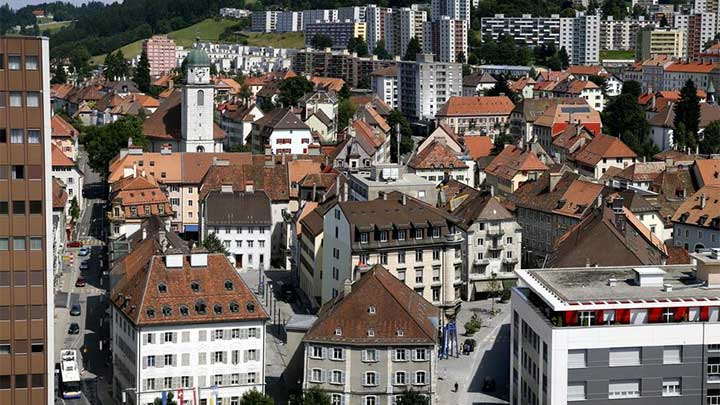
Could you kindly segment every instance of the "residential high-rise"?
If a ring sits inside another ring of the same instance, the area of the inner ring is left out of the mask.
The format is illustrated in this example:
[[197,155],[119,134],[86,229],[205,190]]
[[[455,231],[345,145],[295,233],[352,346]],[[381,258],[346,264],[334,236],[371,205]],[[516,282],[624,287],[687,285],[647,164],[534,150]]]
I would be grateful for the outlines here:
[[340,7],[337,11],[337,20],[342,21],[348,20],[360,22],[366,22],[366,6],[349,6],[347,7]]
[[369,52],[372,53],[381,40],[385,46],[385,27],[386,15],[390,13],[390,9],[371,4],[366,7],[365,15],[365,19],[367,26],[367,37],[366,41],[368,45]]
[[707,13],[699,13],[688,16],[687,39],[687,57],[694,60],[697,59],[698,55],[705,50],[705,44],[710,41],[715,37],[717,30],[717,14]]
[[582,13],[577,13],[576,17],[560,19],[560,47],[565,47],[570,59],[571,64],[579,65],[598,64],[600,60],[599,58],[600,42],[600,15],[585,15]]
[[431,17],[433,21],[440,20],[444,15],[454,20],[462,20],[469,24],[470,22],[470,18],[471,0],[432,0],[431,9]]
[[304,10],[302,19],[303,23],[303,30],[307,24],[321,22],[333,22],[338,21],[338,11],[335,9],[317,9],[315,10]]
[[257,32],[275,32],[279,11],[256,11],[252,12],[251,21],[251,27],[252,31]]
[[638,34],[636,50],[636,59],[645,60],[658,55],[665,55],[676,58],[685,57],[687,49],[685,42],[685,31],[679,29],[647,28],[640,31]]
[[638,29],[654,23],[648,20],[641,16],[636,20],[627,19],[621,20],[616,20],[611,15],[600,21],[600,49],[613,50],[625,50],[634,49],[636,42]]
[[366,35],[366,23],[362,22],[354,22],[350,21],[314,22],[304,20],[305,27],[304,29],[306,46],[311,46],[313,39],[316,35],[323,35],[331,38],[333,42],[332,49],[346,49],[350,39],[359,37],[364,39]]
[[405,54],[408,45],[413,37],[417,38],[422,50],[423,38],[423,30],[427,15],[426,11],[419,10],[415,5],[412,7],[407,7],[392,9],[392,12],[385,15],[385,48],[392,54],[401,56]]
[[278,14],[277,18],[276,31],[279,32],[295,32],[302,31],[303,25],[303,12],[295,11],[283,11]]
[[398,107],[401,112],[415,121],[432,120],[437,112],[451,96],[462,96],[462,65],[458,63],[435,62],[432,54],[419,54],[416,61],[404,61],[398,62]]
[[170,39],[165,35],[153,35],[151,38],[147,39],[143,42],[143,52],[146,53],[150,67],[150,76],[159,76],[170,71],[176,67],[176,48],[174,40]]
[[51,131],[49,42],[47,38],[20,36],[0,37],[0,363],[0,403],[38,405],[55,402],[54,371],[53,259],[52,222]]
[[425,23],[424,30],[423,46],[425,53],[433,53],[439,62],[464,63],[467,59],[468,34],[467,21],[458,19],[450,19],[450,17],[444,16],[442,18]]

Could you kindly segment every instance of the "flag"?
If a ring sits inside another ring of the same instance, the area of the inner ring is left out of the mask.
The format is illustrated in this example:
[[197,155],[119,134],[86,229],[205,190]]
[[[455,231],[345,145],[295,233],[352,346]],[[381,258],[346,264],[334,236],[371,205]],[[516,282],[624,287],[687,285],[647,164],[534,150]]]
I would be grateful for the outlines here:
[[161,396],[162,404],[163,405],[167,405],[167,392],[165,391],[163,391]]
[[196,396],[196,391],[197,390],[193,389],[193,405],[197,405]]
[[182,389],[178,389],[178,404],[180,405],[184,405],[184,390]]

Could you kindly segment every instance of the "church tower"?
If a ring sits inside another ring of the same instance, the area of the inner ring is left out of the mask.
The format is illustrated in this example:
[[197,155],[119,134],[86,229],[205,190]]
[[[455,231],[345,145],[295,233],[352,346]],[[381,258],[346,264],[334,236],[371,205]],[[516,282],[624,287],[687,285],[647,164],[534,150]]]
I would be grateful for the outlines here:
[[182,90],[182,111],[181,128],[182,140],[181,151],[188,152],[222,152],[222,147],[220,142],[216,148],[213,137],[214,131],[213,111],[214,107],[214,87],[210,79],[210,60],[208,54],[197,46],[187,54],[186,61],[186,74],[185,85]]

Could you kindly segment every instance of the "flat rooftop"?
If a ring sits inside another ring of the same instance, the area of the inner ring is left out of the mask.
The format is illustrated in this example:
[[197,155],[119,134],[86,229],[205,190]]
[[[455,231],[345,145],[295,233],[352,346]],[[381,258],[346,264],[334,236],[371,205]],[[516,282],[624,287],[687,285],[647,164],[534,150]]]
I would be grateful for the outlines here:
[[[566,304],[614,303],[646,302],[674,300],[683,301],[688,300],[693,301],[720,300],[720,288],[705,288],[703,281],[694,277],[695,265],[673,265],[671,266],[605,267],[600,268],[596,267],[520,270],[517,274],[539,294],[550,292],[554,299]],[[637,270],[645,275],[658,274],[657,269],[665,271],[663,283],[672,287],[672,291],[665,291],[664,286],[641,287],[635,283]],[[616,279],[615,286],[610,286],[609,279]]]
[[413,173],[402,173],[397,179],[388,181],[384,179],[374,180],[371,174],[367,173],[355,173],[350,176],[353,180],[371,187],[394,186],[414,186],[421,185],[431,187],[435,187],[436,183],[425,179]]

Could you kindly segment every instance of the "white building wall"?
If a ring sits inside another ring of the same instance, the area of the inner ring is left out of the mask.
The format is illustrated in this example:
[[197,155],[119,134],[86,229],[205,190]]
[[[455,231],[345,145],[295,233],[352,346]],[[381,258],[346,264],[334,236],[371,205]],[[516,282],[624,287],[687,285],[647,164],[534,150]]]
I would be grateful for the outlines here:
[[52,166],[52,176],[62,181],[66,186],[66,191],[68,195],[68,207],[73,197],[77,198],[78,206],[82,209],[84,200],[82,194],[84,177],[77,167]]
[[[309,145],[312,141],[312,136],[309,129],[295,130],[287,130],[275,129],[270,136],[269,141],[271,148],[273,154],[278,154],[282,150],[290,149],[290,151],[285,153],[296,154],[307,154]],[[290,139],[291,143],[278,143],[278,139],[283,140]]]

